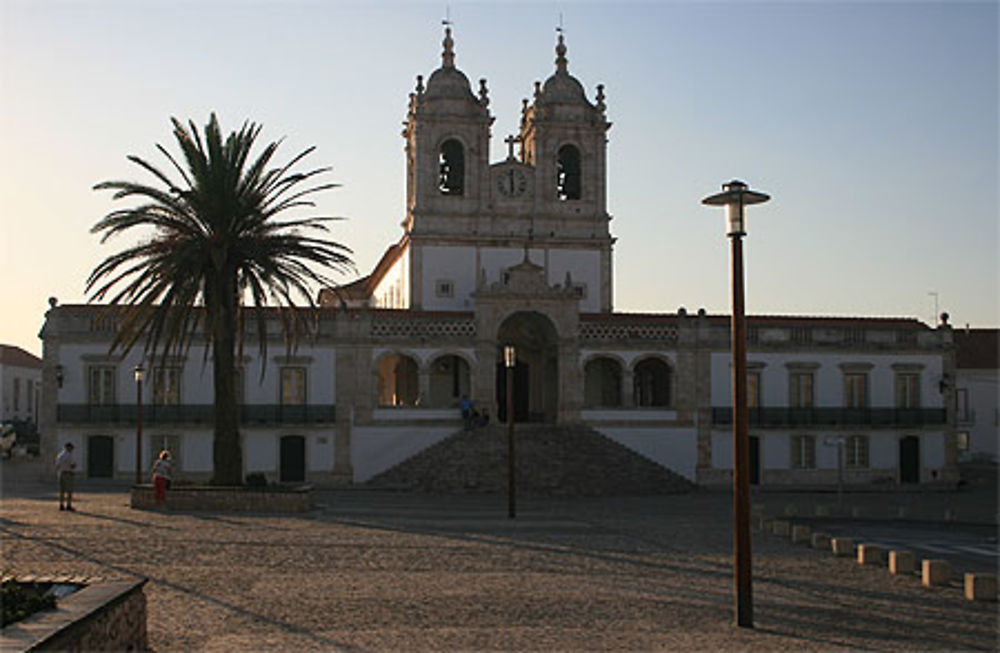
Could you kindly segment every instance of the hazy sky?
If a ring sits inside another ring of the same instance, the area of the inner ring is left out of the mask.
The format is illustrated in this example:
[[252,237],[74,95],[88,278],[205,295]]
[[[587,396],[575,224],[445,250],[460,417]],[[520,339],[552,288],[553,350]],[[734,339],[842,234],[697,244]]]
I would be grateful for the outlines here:
[[[494,117],[493,160],[505,157],[504,136],[517,130],[522,98],[553,72],[555,28],[562,13],[570,68],[592,97],[597,84],[605,83],[609,118],[609,202],[615,246],[615,308],[621,312],[729,311],[728,249],[721,210],[702,207],[699,201],[735,176],[774,198],[748,214],[747,311],[752,314],[907,316],[930,321],[936,295],[955,325],[998,325],[998,3],[735,2],[553,3],[451,2],[456,64],[472,81],[487,77]],[[227,132],[248,119],[263,123],[265,140],[286,137],[282,160],[313,144],[312,166],[330,165],[343,187],[322,196],[318,212],[346,216],[333,235],[354,249],[360,273],[367,275],[387,245],[398,239],[404,214],[405,166],[401,125],[417,73],[426,76],[439,66],[445,3],[358,3],[261,0],[183,2],[0,0],[0,241],[3,253],[0,340],[40,354],[38,334],[50,295],[65,303],[81,303],[87,273],[123,243],[101,246],[88,229],[116,204],[91,186],[106,179],[151,180],[124,157],[133,153],[161,163],[156,142],[173,149],[170,116],[204,122],[216,110]]]

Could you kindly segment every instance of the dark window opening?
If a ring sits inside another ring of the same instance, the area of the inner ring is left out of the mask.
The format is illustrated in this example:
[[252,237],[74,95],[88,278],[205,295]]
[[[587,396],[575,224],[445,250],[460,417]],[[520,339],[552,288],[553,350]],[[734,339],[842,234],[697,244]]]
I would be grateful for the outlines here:
[[557,167],[557,196],[561,201],[581,199],[581,171],[579,150],[574,145],[564,145],[558,150]]
[[461,143],[451,138],[442,144],[439,155],[439,191],[445,195],[464,195],[464,152]]

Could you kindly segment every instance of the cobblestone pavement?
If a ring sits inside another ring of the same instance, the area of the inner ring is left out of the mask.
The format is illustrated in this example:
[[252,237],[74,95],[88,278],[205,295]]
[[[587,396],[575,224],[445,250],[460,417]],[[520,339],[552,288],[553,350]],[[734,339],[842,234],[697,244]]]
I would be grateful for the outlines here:
[[754,535],[755,630],[732,627],[730,505],[728,495],[703,493],[651,498],[521,501],[517,520],[507,520],[505,497],[441,497],[356,491],[320,492],[321,508],[305,516],[169,513],[131,510],[125,487],[81,487],[75,513],[58,512],[53,486],[7,483],[0,507],[2,566],[21,574],[83,574],[109,579],[147,577],[149,643],[155,651],[329,650],[333,651],[504,650],[996,650],[998,632],[996,604],[965,602],[959,585],[923,589],[915,577],[902,578],[759,534]]

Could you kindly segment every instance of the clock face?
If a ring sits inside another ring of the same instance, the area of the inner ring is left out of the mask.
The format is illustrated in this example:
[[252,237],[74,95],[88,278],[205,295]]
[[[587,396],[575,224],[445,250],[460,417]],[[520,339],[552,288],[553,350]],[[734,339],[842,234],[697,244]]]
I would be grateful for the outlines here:
[[497,186],[500,193],[507,197],[516,197],[522,195],[525,191],[527,187],[527,178],[523,171],[512,167],[505,170],[501,171],[497,179]]

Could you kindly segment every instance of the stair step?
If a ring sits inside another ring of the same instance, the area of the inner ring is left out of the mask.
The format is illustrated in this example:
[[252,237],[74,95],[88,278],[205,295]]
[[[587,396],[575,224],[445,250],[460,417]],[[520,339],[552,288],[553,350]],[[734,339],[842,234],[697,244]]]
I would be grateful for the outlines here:
[[[530,424],[517,426],[515,432],[517,484],[519,494],[545,496],[602,496],[668,494],[692,491],[695,486],[687,479],[583,425],[563,426]],[[410,488],[414,490],[446,494],[497,493],[506,491],[508,470],[507,461],[508,438],[506,425],[492,425],[487,427],[457,432],[372,478],[366,485],[379,488]]]

